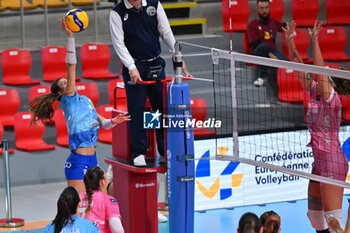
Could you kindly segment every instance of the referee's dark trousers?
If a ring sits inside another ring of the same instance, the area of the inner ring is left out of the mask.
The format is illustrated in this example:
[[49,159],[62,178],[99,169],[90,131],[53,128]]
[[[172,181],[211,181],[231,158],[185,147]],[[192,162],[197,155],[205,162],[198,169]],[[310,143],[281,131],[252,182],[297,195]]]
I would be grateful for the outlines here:
[[[134,158],[141,154],[145,154],[147,150],[148,146],[146,131],[143,127],[143,114],[145,107],[146,94],[151,102],[152,110],[155,111],[159,109],[159,112],[163,114],[163,88],[161,83],[152,85],[134,84],[130,83],[130,77],[128,68],[124,66],[122,72],[127,98],[127,103],[128,111],[131,117],[131,121],[128,122],[130,136],[133,150],[132,157]],[[165,79],[165,61],[160,57],[159,57],[152,61],[134,61],[143,82],[144,81],[151,81],[149,75],[150,67],[162,65],[163,70],[160,72],[159,79]],[[161,129],[156,130],[157,145],[160,155],[164,156],[164,134],[161,120]]]

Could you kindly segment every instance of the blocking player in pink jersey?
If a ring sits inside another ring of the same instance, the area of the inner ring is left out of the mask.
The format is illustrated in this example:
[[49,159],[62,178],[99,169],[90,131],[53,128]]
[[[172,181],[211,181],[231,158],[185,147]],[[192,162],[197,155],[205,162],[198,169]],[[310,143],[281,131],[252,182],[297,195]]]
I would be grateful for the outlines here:
[[82,217],[95,223],[99,228],[102,233],[124,233],[123,227],[121,223],[121,217],[117,200],[113,197],[107,194],[108,178],[106,174],[102,168],[98,167],[93,167],[88,170],[84,176],[84,181],[86,192],[81,193],[81,197],[82,203],[79,211],[81,216]]
[[[298,77],[304,89],[310,93],[310,100],[308,104],[307,121],[307,126],[311,135],[311,140],[308,146],[312,147],[314,158],[312,173],[318,175],[342,181],[345,181],[348,169],[348,161],[345,155],[341,149],[339,138],[339,131],[341,120],[341,102],[338,94],[347,95],[350,93],[344,84],[347,80],[336,79],[323,75],[316,74],[316,81],[309,75],[303,72],[298,72]],[[329,184],[321,183],[310,180],[308,188],[308,216],[313,227],[319,233],[331,232],[333,220],[337,220],[342,229],[344,229],[342,217],[342,212],[343,188]],[[324,66],[324,63],[319,44],[318,37],[319,33],[322,28],[322,24],[316,21],[313,29],[309,31],[313,46],[313,51],[314,65],[320,66]],[[288,46],[292,61],[299,62],[303,62],[297,50],[294,41],[296,23],[293,22],[284,28],[286,42]],[[333,82],[336,81],[338,85]]]

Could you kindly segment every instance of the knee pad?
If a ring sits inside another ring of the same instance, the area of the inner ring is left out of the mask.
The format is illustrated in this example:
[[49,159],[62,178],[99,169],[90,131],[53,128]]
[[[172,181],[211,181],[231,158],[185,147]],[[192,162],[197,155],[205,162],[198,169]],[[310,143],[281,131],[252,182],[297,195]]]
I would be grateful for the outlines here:
[[323,210],[323,206],[322,201],[321,199],[313,196],[309,196],[308,199],[308,209],[311,210]]
[[344,227],[342,215],[342,211],[341,209],[337,209],[335,210],[329,211],[325,211],[324,214],[328,225],[331,232],[336,232],[338,231],[335,231],[339,229],[339,226],[343,231],[344,229]]
[[324,211],[322,210],[311,210],[309,209],[307,213],[307,215],[313,227],[316,231],[319,231],[324,230],[328,228],[328,225],[324,215]]

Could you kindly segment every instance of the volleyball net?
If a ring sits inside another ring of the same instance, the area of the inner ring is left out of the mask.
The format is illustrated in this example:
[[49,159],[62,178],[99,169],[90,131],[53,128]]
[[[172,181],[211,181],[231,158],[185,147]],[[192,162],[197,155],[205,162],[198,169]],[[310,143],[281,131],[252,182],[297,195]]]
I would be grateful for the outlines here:
[[[307,111],[316,110],[308,107],[310,96],[302,87],[299,81],[297,73],[302,71],[315,80],[316,74],[325,75],[342,79],[350,79],[350,72],[333,68],[321,67],[311,65],[279,60],[275,60],[216,49],[211,49],[213,88],[213,117],[221,122],[221,127],[216,129],[216,157],[211,159],[241,162],[252,165],[259,169],[264,169],[289,174],[282,179],[289,179],[294,177],[300,177],[343,187],[350,188],[350,184],[336,179],[319,175],[311,174],[314,159],[311,147],[307,147],[311,137],[306,124]],[[343,112],[338,113],[342,116],[339,132],[339,138],[342,146],[350,134],[346,110],[349,106],[343,106]],[[332,168],[341,170],[342,162],[335,159],[330,152],[325,154],[323,163],[324,169]],[[259,67],[264,66],[267,71],[267,76],[263,87],[255,87],[252,82],[259,76]],[[344,105],[347,100],[347,96],[339,96]],[[326,140],[337,140],[333,135]],[[329,127],[325,130],[332,131],[337,130]],[[325,144],[326,151],[331,151]]]

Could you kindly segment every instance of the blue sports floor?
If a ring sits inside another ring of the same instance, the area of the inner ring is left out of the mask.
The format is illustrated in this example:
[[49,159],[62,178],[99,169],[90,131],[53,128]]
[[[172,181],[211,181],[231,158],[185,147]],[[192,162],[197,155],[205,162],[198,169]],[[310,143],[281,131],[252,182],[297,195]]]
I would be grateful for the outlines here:
[[[246,212],[253,212],[260,216],[264,211],[272,210],[278,213],[281,217],[282,226],[281,227],[283,233],[294,233],[299,232],[306,233],[310,232],[311,233],[315,232],[312,228],[306,216],[307,206],[306,200],[300,200],[293,202],[286,202],[252,206],[238,207],[231,209],[210,210],[205,212],[195,212],[194,233],[214,233],[221,233],[236,232],[238,222],[241,215]],[[343,211],[344,223],[347,217],[348,201],[349,196],[344,196]],[[169,233],[169,223],[159,223],[159,233]],[[37,230],[17,231],[9,231],[15,233],[44,233],[43,229],[35,229]]]

